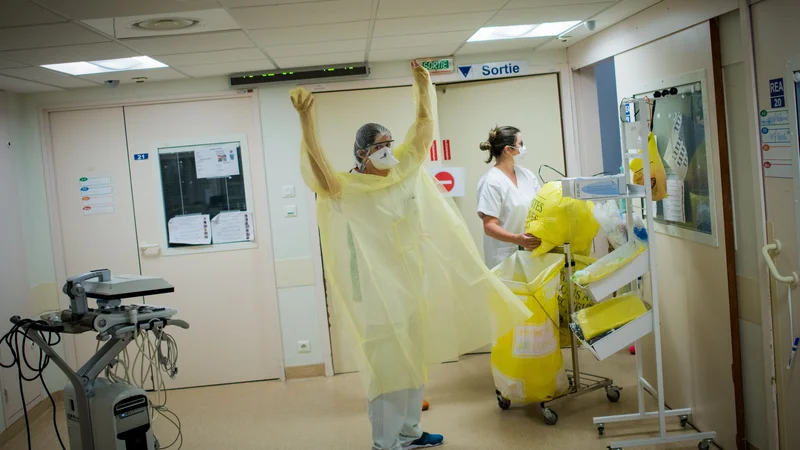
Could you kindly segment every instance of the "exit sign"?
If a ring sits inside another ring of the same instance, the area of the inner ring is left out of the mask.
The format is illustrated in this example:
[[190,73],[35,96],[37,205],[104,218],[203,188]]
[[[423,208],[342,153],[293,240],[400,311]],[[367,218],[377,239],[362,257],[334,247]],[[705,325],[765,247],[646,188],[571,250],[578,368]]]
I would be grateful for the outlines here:
[[455,70],[454,59],[450,57],[446,57],[442,58],[431,58],[427,59],[419,60],[420,64],[428,70],[432,74],[444,74],[453,73]]

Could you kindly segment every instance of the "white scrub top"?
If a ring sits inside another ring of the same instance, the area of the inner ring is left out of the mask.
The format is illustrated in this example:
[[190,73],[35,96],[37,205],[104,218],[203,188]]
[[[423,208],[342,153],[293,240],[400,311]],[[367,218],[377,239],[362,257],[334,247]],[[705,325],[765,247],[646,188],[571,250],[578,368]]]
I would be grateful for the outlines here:
[[[496,167],[491,168],[480,180],[478,184],[477,209],[479,213],[498,218],[500,227],[511,233],[519,234],[524,232],[525,223],[531,203],[540,188],[539,180],[533,172],[521,166],[515,166],[517,181],[516,187],[509,177]],[[484,234],[483,238],[485,263],[490,268],[494,268],[514,253],[519,247],[515,244],[503,242]]]

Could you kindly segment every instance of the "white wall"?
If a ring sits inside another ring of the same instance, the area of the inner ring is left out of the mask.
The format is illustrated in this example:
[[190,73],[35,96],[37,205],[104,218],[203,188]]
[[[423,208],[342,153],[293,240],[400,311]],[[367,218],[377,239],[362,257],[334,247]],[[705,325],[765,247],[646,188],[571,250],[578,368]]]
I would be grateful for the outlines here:
[[[317,292],[314,254],[318,251],[313,229],[308,220],[313,204],[303,183],[299,170],[300,126],[287,94],[292,85],[287,83],[259,88],[259,93],[274,253],[286,366],[298,366],[323,363],[326,350],[321,343],[327,330],[326,312],[317,307]],[[37,312],[58,308],[58,288],[64,280],[56,280],[45,189],[42,156],[42,143],[39,128],[39,112],[41,108],[157,99],[173,96],[207,95],[229,90],[225,77],[203,79],[124,85],[115,89],[95,88],[22,96],[19,128],[22,212],[31,288]],[[532,70],[558,72],[566,68],[566,51],[559,50],[539,53],[521,51],[486,55],[471,55],[457,59],[457,63],[470,63],[515,60],[527,60]],[[373,64],[370,80],[387,80],[411,77],[408,62]],[[563,112],[565,130],[573,129],[569,95],[569,80],[562,80],[562,99],[566,105]],[[312,353],[299,354],[296,347],[297,340],[311,340]],[[295,198],[282,199],[282,186],[293,185],[297,194]],[[297,205],[297,218],[285,218],[283,208],[290,204]],[[565,146],[569,153],[575,146],[567,132]],[[573,151],[571,157],[575,166],[576,157]]]

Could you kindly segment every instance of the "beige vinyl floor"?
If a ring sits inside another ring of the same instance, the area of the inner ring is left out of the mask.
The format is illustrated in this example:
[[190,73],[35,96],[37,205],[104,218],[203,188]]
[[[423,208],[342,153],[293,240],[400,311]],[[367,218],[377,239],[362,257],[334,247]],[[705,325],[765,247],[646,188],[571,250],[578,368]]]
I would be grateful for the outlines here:
[[[262,382],[169,391],[169,407],[180,416],[183,427],[183,449],[272,449],[289,450],[322,449],[370,449],[371,443],[365,398],[359,375],[352,374],[326,379],[322,378],[279,382]],[[425,396],[432,404],[432,409],[422,415],[425,430],[445,435],[445,449],[605,449],[612,439],[653,436],[658,422],[650,421],[608,425],[605,436],[599,437],[592,421],[593,416],[632,412],[636,410],[635,357],[622,352],[599,364],[587,353],[582,353],[583,370],[612,377],[623,389],[620,403],[609,403],[603,391],[594,392],[553,407],[560,417],[556,426],[544,425],[538,406],[501,411],[497,406],[488,355],[472,355],[463,357],[460,362],[433,367]],[[32,423],[33,450],[59,449],[49,412]],[[154,428],[163,446],[169,444],[175,436],[174,428],[162,418],[157,418]],[[2,449],[27,449],[24,431]],[[650,449],[697,448],[697,440],[686,443],[654,447]],[[63,411],[59,406],[58,419],[62,436],[67,436]],[[683,433],[677,419],[668,419],[668,428]],[[656,402],[649,399],[648,403],[652,408]],[[568,365],[570,353],[564,352]]]

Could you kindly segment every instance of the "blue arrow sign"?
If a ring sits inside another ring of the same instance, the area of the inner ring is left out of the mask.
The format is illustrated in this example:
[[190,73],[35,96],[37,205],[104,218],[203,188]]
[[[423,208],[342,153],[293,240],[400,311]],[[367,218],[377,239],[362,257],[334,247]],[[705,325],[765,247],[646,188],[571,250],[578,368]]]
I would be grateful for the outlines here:
[[459,70],[465,79],[466,78],[468,77],[472,69],[472,65],[467,65],[463,66],[459,66]]

